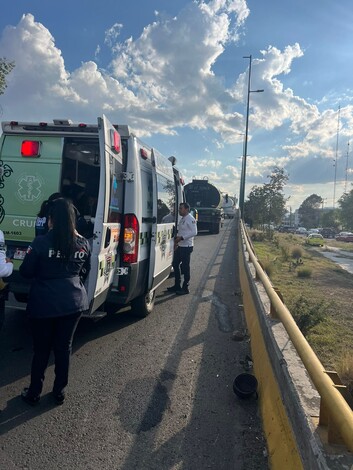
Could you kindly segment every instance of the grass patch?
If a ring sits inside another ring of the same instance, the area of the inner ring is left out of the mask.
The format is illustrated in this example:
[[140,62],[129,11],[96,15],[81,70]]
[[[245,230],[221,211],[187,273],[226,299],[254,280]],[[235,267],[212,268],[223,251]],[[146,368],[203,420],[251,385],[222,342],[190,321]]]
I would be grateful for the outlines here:
[[351,394],[353,395],[353,348],[342,353],[342,357],[337,360],[336,365],[336,370],[341,379],[347,386]]
[[268,261],[263,263],[263,270],[265,271],[269,278],[271,278],[271,274],[272,275],[275,268],[274,264]]
[[298,326],[304,335],[307,336],[308,332],[312,329],[319,324],[324,321],[327,316],[327,312],[328,306],[323,300],[319,302],[313,302],[307,298],[301,295],[294,303],[291,309],[291,312]]
[[300,260],[303,256],[304,255],[304,251],[303,251],[302,247],[298,246],[293,246],[295,247],[291,249],[291,257],[296,260]]
[[[332,261],[320,254],[320,249],[304,245],[304,239],[298,236],[290,234],[275,234],[272,240],[254,241],[254,246],[258,259],[263,263],[270,263],[272,267],[271,281],[281,292],[286,305],[302,329],[308,341],[320,360],[327,369],[335,369],[341,375],[338,369],[340,364],[350,371],[352,366],[345,366],[347,360],[345,355],[348,350],[352,359],[353,318],[351,304],[351,300],[353,289],[353,275],[342,269]],[[334,246],[342,245],[349,248],[353,251],[353,244],[328,240],[326,244]],[[299,257],[292,256],[294,252],[299,255],[298,247],[302,251]],[[301,259],[301,264],[296,266],[296,260]]]
[[297,270],[297,276],[300,278],[310,278],[312,274],[312,270],[308,267],[304,267]]

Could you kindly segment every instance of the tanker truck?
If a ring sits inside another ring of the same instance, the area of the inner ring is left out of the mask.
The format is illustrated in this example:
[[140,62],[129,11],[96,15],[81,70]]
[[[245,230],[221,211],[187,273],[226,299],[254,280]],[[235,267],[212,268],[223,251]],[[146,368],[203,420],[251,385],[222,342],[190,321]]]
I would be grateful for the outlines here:
[[221,192],[205,178],[206,179],[195,179],[184,187],[184,191],[186,202],[188,202],[192,208],[196,209],[198,214],[197,226],[199,231],[205,230],[209,230],[211,233],[218,234],[220,230],[222,219],[222,204],[223,200]]

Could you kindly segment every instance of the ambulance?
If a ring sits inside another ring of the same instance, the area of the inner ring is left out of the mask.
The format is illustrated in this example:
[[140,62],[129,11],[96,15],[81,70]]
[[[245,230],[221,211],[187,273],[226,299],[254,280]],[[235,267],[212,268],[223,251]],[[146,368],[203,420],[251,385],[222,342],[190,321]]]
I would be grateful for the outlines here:
[[142,318],[153,310],[156,290],[170,275],[173,256],[175,226],[177,222],[179,202],[183,202],[183,182],[173,157],[166,158],[155,149],[143,143],[127,125],[112,125],[103,114],[95,125],[80,123],[75,124],[68,120],[56,119],[52,122],[3,122],[0,144],[0,227],[4,232],[8,255],[14,262],[14,272],[9,279],[11,291],[17,300],[26,302],[30,284],[17,272],[28,247],[35,235],[35,224],[42,202],[56,191],[72,200],[90,230],[81,234],[88,238],[92,247],[92,265],[86,286],[91,306],[86,316],[99,317],[111,310],[116,311],[124,305],[131,304],[132,312]]

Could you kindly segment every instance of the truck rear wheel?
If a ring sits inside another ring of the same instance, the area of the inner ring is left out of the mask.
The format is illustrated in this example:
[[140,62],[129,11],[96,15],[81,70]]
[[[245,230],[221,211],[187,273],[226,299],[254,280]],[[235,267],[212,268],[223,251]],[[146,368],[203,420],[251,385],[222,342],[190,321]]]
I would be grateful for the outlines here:
[[220,231],[220,224],[216,224],[218,225],[214,225],[212,229],[212,233],[214,234],[218,234]]
[[140,318],[144,318],[149,315],[152,311],[154,306],[156,291],[154,290],[155,291],[150,291],[143,295],[138,297],[132,301],[131,302],[131,306],[133,315]]

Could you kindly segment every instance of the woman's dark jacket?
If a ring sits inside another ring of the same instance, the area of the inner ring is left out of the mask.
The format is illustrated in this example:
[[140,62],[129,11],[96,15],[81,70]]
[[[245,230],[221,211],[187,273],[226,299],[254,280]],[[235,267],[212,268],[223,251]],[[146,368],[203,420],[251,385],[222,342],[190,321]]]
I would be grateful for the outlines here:
[[22,276],[33,280],[31,286],[27,308],[27,312],[31,318],[41,318],[63,316],[87,310],[89,306],[86,289],[83,284],[90,270],[91,252],[89,243],[86,239],[80,236],[75,237],[75,249],[68,262],[63,261],[53,250],[53,234],[51,230],[45,235],[36,237],[28,249],[25,257],[19,269]]

